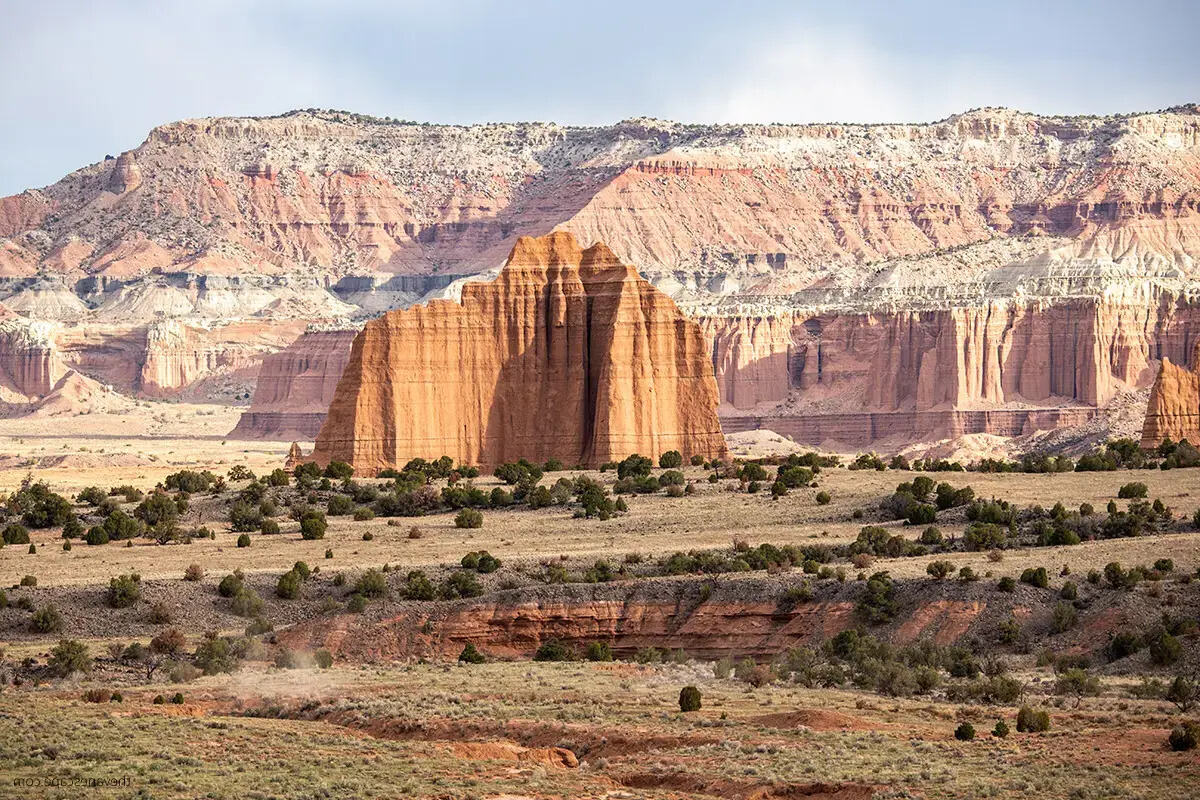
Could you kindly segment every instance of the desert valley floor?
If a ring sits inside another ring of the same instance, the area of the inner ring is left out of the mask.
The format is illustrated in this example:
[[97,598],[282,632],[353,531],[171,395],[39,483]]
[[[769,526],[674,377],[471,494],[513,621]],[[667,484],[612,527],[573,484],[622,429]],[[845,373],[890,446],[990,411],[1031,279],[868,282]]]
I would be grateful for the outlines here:
[[[702,466],[683,466],[686,493],[621,494],[629,509],[608,519],[582,518],[576,503],[484,509],[481,528],[457,527],[453,509],[413,517],[330,514],[323,538],[308,540],[281,509],[276,533],[251,532],[241,547],[227,517],[251,482],[235,466],[266,476],[284,463],[286,445],[225,439],[237,413],[211,406],[140,402],[122,414],[0,421],[0,489],[11,495],[32,479],[70,498],[90,487],[132,486],[146,493],[180,470],[209,470],[228,479],[226,490],[192,493],[178,523],[213,533],[162,545],[146,536],[64,549],[60,528],[32,528],[26,542],[0,548],[1,611],[0,797],[81,797],[679,798],[1060,797],[1181,798],[1200,791],[1197,751],[1173,752],[1167,734],[1188,721],[1172,685],[1200,668],[1197,643],[1200,469],[1046,473],[912,472],[831,467],[781,496]],[[961,505],[937,512],[943,546],[849,555],[866,526],[915,544],[927,526],[886,519],[879,507],[901,484],[922,476],[1013,504],[1022,531],[1035,507],[1091,505],[1100,519],[1129,483],[1142,483],[1173,515],[1139,534],[1042,547],[1015,538],[1002,548],[963,549],[970,521]],[[746,566],[668,569],[676,553],[744,555]],[[64,642],[86,648],[91,670],[57,678]],[[770,434],[733,442],[742,454],[803,449]],[[1017,730],[1021,706],[1049,713],[1049,731]],[[612,489],[616,473],[568,470],[544,474],[543,487],[583,473]],[[865,598],[883,585],[890,612],[871,619]],[[460,559],[485,551],[500,561],[497,569],[465,568]],[[324,504],[338,492],[314,482],[302,502]],[[805,555],[758,563],[763,544]],[[132,603],[116,601],[117,582],[138,575]],[[684,686],[700,691],[701,709],[680,711]],[[470,481],[485,493],[510,488],[489,474]],[[1118,588],[1107,564],[1143,578]],[[414,570],[440,589],[419,600]],[[218,583],[238,570],[240,587],[231,599]],[[306,562],[295,595],[281,587]],[[291,485],[268,489],[284,506]],[[58,626],[38,629],[50,605]],[[452,597],[445,586],[475,585]]]

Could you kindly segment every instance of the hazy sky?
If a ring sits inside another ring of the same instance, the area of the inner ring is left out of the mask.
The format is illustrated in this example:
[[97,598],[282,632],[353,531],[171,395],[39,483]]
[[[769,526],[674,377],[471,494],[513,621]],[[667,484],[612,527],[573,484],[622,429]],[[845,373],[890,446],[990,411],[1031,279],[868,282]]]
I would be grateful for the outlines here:
[[337,108],[408,119],[450,122],[552,120],[569,123],[607,123],[641,114],[686,121],[929,121],[972,107],[1000,104],[1042,113],[1096,113],[1149,110],[1200,100],[1200,3],[1195,0],[1071,0],[925,0],[880,2],[777,0],[680,1],[418,0],[190,0],[0,0],[0,196],[51,183],[78,167],[138,145],[152,126],[175,119],[215,115],[267,115],[304,107]]

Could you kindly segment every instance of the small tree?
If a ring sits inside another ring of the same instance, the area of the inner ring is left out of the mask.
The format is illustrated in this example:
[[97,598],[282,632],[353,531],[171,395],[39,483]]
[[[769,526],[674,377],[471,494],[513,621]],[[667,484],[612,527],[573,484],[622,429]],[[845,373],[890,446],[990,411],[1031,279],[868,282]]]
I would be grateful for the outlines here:
[[992,732],[993,737],[1000,738],[1006,738],[1010,732],[1010,728],[1004,720],[999,720],[996,724]]
[[1056,681],[1055,690],[1057,694],[1075,697],[1075,707],[1079,706],[1084,696],[1100,696],[1102,688],[1099,678],[1089,674],[1081,668],[1071,668],[1062,673]]
[[89,672],[92,667],[92,659],[86,646],[80,641],[62,639],[51,651],[48,666],[52,674],[58,677],[65,677],[75,672]]
[[955,731],[955,738],[961,741],[972,741],[975,737],[975,728],[968,722],[962,722]]
[[690,712],[700,710],[702,703],[701,694],[698,688],[694,686],[686,686],[681,689],[679,697],[679,704],[681,712]]
[[1165,699],[1177,706],[1181,712],[1186,713],[1190,711],[1200,697],[1200,688],[1195,681],[1179,674],[1174,679],[1164,695]]
[[671,450],[660,455],[659,464],[660,468],[667,469],[676,469],[683,465],[683,459],[681,453],[676,450]]

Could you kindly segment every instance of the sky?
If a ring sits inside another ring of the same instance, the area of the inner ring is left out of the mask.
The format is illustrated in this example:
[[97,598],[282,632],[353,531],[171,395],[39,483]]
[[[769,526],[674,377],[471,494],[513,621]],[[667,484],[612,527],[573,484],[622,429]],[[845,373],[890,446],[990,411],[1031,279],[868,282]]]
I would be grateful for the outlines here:
[[201,116],[270,115],[296,108],[334,108],[411,120],[457,123],[542,120],[573,124],[605,124],[640,115],[695,122],[928,122],[974,107],[1003,105],[1041,114],[1098,114],[1158,109],[1200,100],[1200,3],[1195,0],[990,0],[894,0],[890,2],[781,0],[640,0],[292,0],[0,0],[0,197],[51,183],[77,168],[139,145],[154,125]]

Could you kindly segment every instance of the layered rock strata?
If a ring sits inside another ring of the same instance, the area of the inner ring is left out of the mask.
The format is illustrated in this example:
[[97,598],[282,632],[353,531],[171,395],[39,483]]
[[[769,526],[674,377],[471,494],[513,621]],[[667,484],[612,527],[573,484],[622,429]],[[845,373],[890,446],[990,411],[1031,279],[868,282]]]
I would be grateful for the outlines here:
[[558,233],[539,238],[521,238],[494,282],[465,284],[459,302],[440,300],[373,319],[357,336],[311,458],[320,463],[345,460],[361,475],[403,465],[409,458],[450,456],[460,463],[491,465],[520,458],[596,465],[637,452],[653,456],[671,450],[711,457],[725,455],[725,445],[717,415],[717,391],[706,344],[699,326],[600,243],[583,250],[570,234]]
[[264,358],[259,372],[250,410],[244,413],[229,437],[239,439],[269,439],[281,441],[299,440],[310,441],[315,439],[325,420],[339,381],[348,362],[357,329],[308,330],[285,348]]

